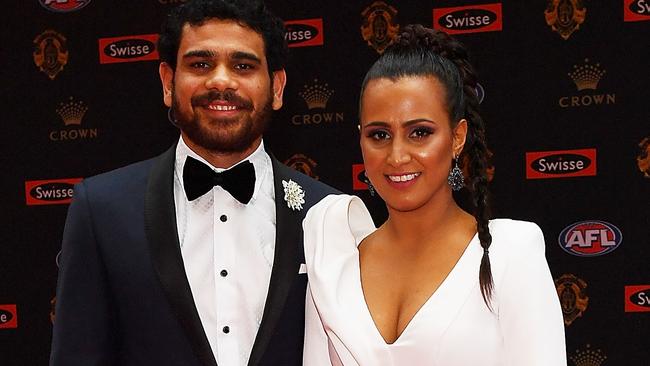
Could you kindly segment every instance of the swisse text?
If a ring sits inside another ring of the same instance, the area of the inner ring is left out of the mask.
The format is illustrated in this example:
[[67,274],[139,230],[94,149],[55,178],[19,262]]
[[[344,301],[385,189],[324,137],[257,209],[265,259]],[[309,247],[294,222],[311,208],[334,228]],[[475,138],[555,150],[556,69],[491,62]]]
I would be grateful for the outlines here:
[[144,40],[126,40],[124,41],[119,41],[110,45],[103,50],[107,56],[119,58],[128,58],[139,57],[151,54],[155,49],[155,45],[151,42]]
[[132,35],[120,37],[104,38],[99,38],[99,58],[101,64],[132,62],[157,60],[159,57],[156,44],[160,35],[156,34],[145,34],[143,35]]
[[285,21],[285,39],[289,47],[297,47],[318,46],[323,45],[324,41],[323,32],[323,18],[315,18],[313,19],[291,20]]
[[532,179],[555,178],[585,176],[596,176],[596,157],[597,151],[594,147],[587,149],[580,149],[552,151],[530,152],[526,152],[526,179]]
[[533,162],[533,168],[539,172],[551,174],[562,174],[570,172],[574,172],[582,170],[588,167],[592,163],[588,158],[582,156],[569,154],[559,155],[546,157],[538,159]]
[[74,189],[72,184],[64,183],[53,183],[51,184],[47,184],[35,187],[30,191],[31,196],[39,200],[51,201],[55,200],[68,199],[72,198]]
[[497,19],[496,14],[485,10],[475,9],[464,11],[457,11],[444,16],[440,21],[440,25],[449,29],[474,29],[489,25]]
[[25,181],[25,197],[27,205],[48,205],[67,204],[71,202],[74,194],[74,184],[81,182],[82,178],[68,178],[64,179]]
[[13,319],[13,315],[8,311],[0,309],[0,324],[4,324],[9,322]]
[[306,25],[297,24],[293,24],[286,27],[285,39],[289,42],[295,42],[309,40],[313,38],[318,34],[318,30],[316,28]]
[[650,309],[650,289],[648,289],[649,292],[647,293],[644,291],[639,292],[634,294],[630,297],[630,300],[633,304],[644,307],[649,307]]
[[6,304],[4,305],[0,305],[0,328],[17,328],[18,326],[17,310],[15,304]]
[[501,2],[500,3],[486,4],[444,8],[433,8],[433,25],[434,29],[442,30],[450,34],[501,31],[503,27],[502,6]]
[[637,14],[650,16],[650,1],[642,0],[639,0],[632,2],[629,7],[630,11]]

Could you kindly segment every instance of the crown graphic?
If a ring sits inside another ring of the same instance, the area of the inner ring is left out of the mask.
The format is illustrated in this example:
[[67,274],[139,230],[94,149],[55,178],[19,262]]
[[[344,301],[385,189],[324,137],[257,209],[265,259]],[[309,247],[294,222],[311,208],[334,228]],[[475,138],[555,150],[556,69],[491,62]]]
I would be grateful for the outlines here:
[[329,99],[334,92],[334,91],[328,89],[328,84],[319,84],[318,79],[314,79],[314,81],[312,85],[305,84],[302,92],[299,92],[299,94],[305,101],[309,109],[319,108],[324,109]]
[[568,74],[573,80],[577,87],[578,91],[587,89],[596,90],[599,82],[602,77],[607,71],[600,69],[600,63],[593,64],[589,64],[589,59],[585,59],[585,65],[574,65],[574,70]]
[[599,366],[608,358],[603,355],[600,349],[595,351],[590,349],[590,345],[587,344],[587,350],[576,350],[576,353],[572,356],[568,357],[573,361],[576,366]]
[[69,97],[69,100],[66,102],[61,102],[56,110],[56,113],[59,114],[63,121],[66,126],[71,125],[80,125],[83,118],[88,108],[82,101],[74,101],[73,97]]

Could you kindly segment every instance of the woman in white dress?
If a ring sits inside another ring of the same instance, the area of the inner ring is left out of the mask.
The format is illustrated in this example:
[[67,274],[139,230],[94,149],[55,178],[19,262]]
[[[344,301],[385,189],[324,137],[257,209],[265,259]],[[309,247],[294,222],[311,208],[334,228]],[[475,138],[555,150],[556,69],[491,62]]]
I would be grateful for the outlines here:
[[[364,204],[356,197],[344,195],[329,196],[309,210],[303,224],[305,235],[305,256],[309,285],[307,295],[304,365],[416,366],[421,365],[460,366],[566,366],[564,328],[560,305],[546,260],[543,233],[534,223],[504,219],[489,220],[487,200],[487,152],[483,122],[478,112],[477,80],[464,47],[446,34],[416,25],[409,25],[371,68],[363,82],[360,104],[360,141],[367,177],[387,205],[390,218],[376,230]],[[468,181],[467,186],[473,198],[473,214],[466,212],[455,203],[452,192],[464,184],[459,164],[467,160]]]

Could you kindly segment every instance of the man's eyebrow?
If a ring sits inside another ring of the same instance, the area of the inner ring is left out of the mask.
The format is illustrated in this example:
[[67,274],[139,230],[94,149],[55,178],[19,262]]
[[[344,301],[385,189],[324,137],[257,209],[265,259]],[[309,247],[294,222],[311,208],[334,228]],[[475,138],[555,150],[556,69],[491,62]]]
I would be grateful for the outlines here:
[[212,51],[208,50],[191,50],[184,54],[183,56],[184,60],[186,58],[198,57],[199,58],[212,58],[216,56],[216,53]]
[[240,51],[232,52],[231,59],[238,60],[247,60],[252,61],[256,63],[261,64],[262,60],[257,56],[254,54],[248,52]]

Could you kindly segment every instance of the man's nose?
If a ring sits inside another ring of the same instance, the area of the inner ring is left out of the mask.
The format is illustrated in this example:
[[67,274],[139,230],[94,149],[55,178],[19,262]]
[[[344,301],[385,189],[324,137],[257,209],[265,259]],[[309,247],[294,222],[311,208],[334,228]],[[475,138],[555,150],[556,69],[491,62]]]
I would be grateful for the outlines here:
[[237,79],[229,67],[224,65],[220,65],[212,70],[209,77],[206,81],[205,85],[207,89],[216,89],[222,91],[229,89],[236,90],[238,85]]

